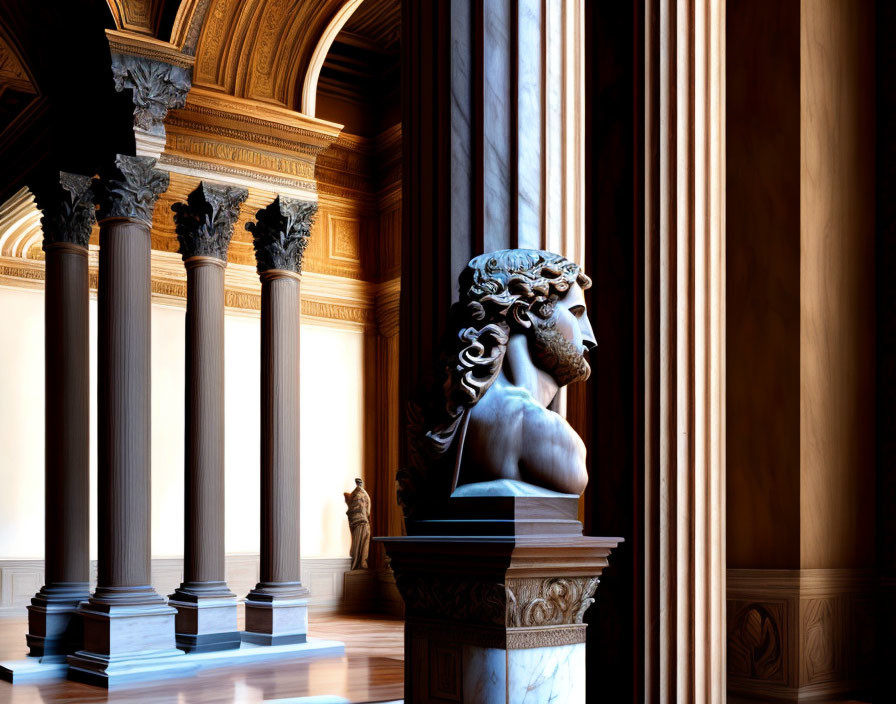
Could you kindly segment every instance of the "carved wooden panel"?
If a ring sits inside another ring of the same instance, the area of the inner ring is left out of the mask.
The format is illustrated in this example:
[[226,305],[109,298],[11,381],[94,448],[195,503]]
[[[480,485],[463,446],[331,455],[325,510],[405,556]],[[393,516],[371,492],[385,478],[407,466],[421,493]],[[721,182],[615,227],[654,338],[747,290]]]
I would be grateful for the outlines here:
[[728,601],[728,671],[731,676],[785,683],[787,679],[787,601],[781,600],[760,602]]
[[361,264],[360,244],[361,238],[361,223],[359,219],[334,215],[328,215],[327,219],[328,227],[328,234],[329,254],[330,258]]
[[110,0],[108,4],[118,29],[155,36],[159,27],[159,23],[163,4],[162,0]]
[[834,699],[836,695],[856,690],[858,683],[866,682],[873,675],[875,618],[872,575],[868,570],[831,569],[778,570],[730,569],[728,573],[728,692],[765,700],[797,700],[809,695]]
[[[44,560],[0,560],[0,616],[26,616],[26,607],[44,582]],[[342,600],[343,576],[350,566],[350,560],[346,558],[310,558],[301,560],[303,578],[311,585],[310,606],[324,610],[337,609]],[[255,586],[258,580],[259,555],[227,555],[225,561],[226,580],[231,589],[240,596],[244,595]],[[183,574],[183,560],[179,558],[154,558],[151,565],[152,582],[159,594],[169,594],[181,583]],[[96,584],[96,560],[91,562],[91,585]]]
[[801,636],[804,656],[801,663],[801,684],[815,684],[835,679],[839,675],[844,676],[841,656],[844,634],[839,599],[832,597],[801,600]]
[[455,643],[430,645],[429,660],[429,696],[434,699],[461,702],[462,698],[462,646]]

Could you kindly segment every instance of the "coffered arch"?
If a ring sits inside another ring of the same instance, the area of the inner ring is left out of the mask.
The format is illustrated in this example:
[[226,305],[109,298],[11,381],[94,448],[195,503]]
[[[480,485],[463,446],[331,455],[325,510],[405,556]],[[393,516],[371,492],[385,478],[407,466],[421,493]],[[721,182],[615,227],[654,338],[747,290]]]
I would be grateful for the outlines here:
[[[198,36],[193,78],[194,86],[212,89],[238,97],[270,103],[298,111],[303,108],[302,93],[305,85],[314,85],[329,44],[356,7],[360,4],[358,0],[213,0],[208,8]],[[316,74],[310,80],[307,76],[309,70]]]

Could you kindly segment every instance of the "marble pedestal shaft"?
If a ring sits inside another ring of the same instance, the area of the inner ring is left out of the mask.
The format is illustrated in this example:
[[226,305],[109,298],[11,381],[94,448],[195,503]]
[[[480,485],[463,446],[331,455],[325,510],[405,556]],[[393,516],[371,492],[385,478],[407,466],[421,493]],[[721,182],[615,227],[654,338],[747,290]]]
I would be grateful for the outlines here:
[[61,656],[80,645],[80,620],[75,616],[79,603],[89,596],[89,338],[87,247],[68,242],[46,243],[45,348],[45,406],[46,428],[45,457],[45,583],[28,608],[29,624],[27,639],[31,656]]
[[[620,538],[585,537],[565,518],[524,517],[539,501],[503,497],[497,502],[473,502],[474,525],[493,520],[502,527],[488,535],[471,535],[465,528],[467,520],[456,521],[454,535],[447,533],[452,520],[445,518],[432,522],[433,534],[425,534],[427,521],[410,522],[408,528],[422,534],[377,539],[384,543],[406,608],[405,647],[405,700],[419,703],[465,701],[492,704],[525,701],[560,701],[571,704],[585,703],[585,611],[593,601],[600,576]],[[576,497],[554,501],[550,514],[575,514]],[[514,514],[524,526],[520,532],[514,531]],[[529,505],[521,512],[514,504]],[[540,520],[541,533],[533,530]]]
[[100,222],[98,353],[98,525],[99,543],[97,588],[92,596],[80,608],[84,629],[83,649],[69,657],[69,678],[107,686],[144,669],[152,669],[152,660],[184,653],[175,648],[174,621],[176,611],[151,587],[150,552],[150,227],[144,220],[125,217],[109,217]]
[[261,528],[260,583],[245,597],[246,629],[242,638],[248,642],[272,645],[305,642],[307,630],[307,590],[300,581],[299,450],[299,357],[300,281],[297,273],[272,269],[262,272],[261,344]]
[[189,652],[202,652],[240,647],[241,638],[237,626],[237,605],[235,596],[226,585],[225,576],[224,377],[224,280],[225,262],[215,257],[195,256],[187,259],[186,365],[186,399],[185,546],[184,581],[170,598],[169,604],[177,608],[176,627],[177,647]]

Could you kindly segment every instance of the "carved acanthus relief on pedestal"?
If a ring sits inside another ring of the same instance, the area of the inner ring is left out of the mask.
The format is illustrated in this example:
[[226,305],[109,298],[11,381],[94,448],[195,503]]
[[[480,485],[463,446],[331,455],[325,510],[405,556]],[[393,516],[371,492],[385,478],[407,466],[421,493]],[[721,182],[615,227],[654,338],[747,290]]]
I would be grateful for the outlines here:
[[473,624],[505,626],[509,628],[528,628],[545,626],[582,624],[585,611],[592,604],[599,581],[598,577],[532,578],[510,579],[503,583],[465,577],[408,575],[399,577],[397,581],[409,613],[421,616],[431,616]]

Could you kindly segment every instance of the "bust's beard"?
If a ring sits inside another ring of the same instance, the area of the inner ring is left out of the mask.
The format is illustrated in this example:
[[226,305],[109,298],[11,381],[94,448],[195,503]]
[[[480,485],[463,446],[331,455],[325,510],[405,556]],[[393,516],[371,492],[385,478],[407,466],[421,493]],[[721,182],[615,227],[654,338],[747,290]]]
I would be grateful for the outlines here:
[[583,353],[560,333],[553,321],[542,325],[535,323],[533,327],[532,343],[531,348],[533,352],[537,366],[550,374],[561,387],[579,381],[586,381],[590,375],[590,367]]

